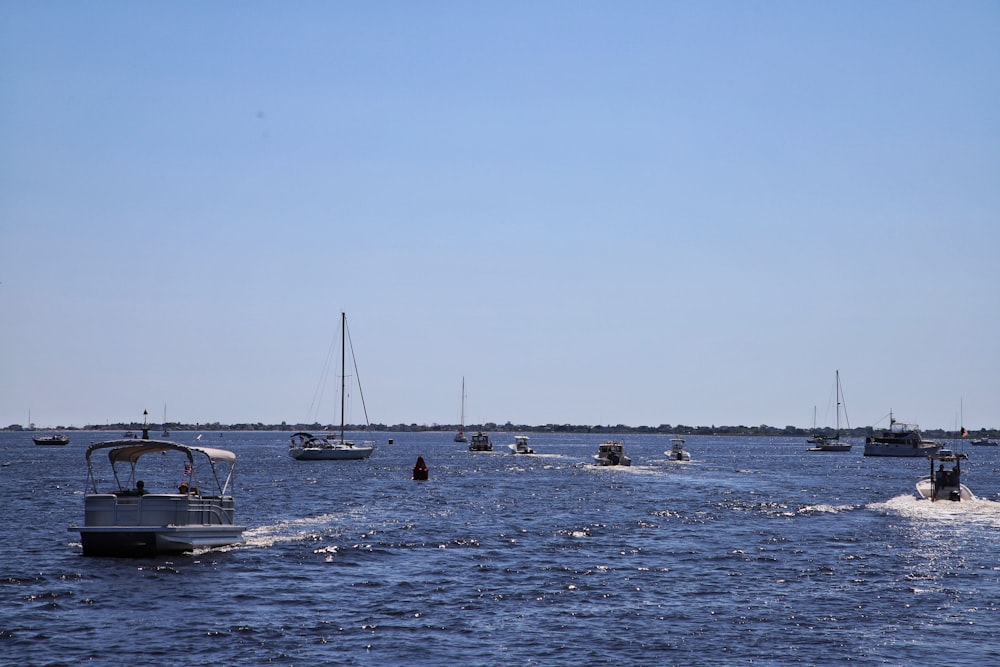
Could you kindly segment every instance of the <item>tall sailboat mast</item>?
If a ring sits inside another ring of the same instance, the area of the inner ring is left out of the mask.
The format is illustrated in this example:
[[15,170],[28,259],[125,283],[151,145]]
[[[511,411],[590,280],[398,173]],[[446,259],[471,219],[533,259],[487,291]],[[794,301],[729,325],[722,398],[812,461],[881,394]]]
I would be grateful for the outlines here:
[[342,374],[340,422],[340,440],[344,441],[344,422],[345,400],[346,374],[346,364],[345,366],[346,357],[345,353],[346,349],[346,313],[342,311],[342,355],[341,366]]

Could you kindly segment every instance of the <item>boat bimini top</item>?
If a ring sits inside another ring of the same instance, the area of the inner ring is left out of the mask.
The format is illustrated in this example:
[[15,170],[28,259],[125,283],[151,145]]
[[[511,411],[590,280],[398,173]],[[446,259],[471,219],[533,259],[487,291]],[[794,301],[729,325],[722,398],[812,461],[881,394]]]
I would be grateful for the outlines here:
[[[108,450],[108,458],[117,483],[121,486],[115,464],[126,463],[130,466],[131,476],[134,477],[135,469],[139,460],[146,455],[174,451],[179,452],[186,456],[191,468],[192,482],[196,481],[195,476],[197,468],[195,454],[203,455],[207,460],[219,490],[219,495],[225,495],[231,483],[236,456],[233,452],[223,449],[182,445],[178,443],[161,440],[146,440],[121,439],[96,443],[87,448],[86,457],[91,488],[97,493],[97,479],[93,473],[92,454],[102,450]],[[215,463],[225,463],[225,481],[220,479]]]

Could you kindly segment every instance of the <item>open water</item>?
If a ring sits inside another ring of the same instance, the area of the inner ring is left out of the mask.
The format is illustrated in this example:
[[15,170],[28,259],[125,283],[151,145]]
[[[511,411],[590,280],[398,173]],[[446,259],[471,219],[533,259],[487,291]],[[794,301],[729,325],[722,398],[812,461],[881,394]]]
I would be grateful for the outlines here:
[[[688,437],[692,463],[666,462],[667,436],[625,437],[632,468],[597,468],[590,463],[601,436],[531,434],[538,456],[514,456],[505,449],[513,434],[493,434],[495,453],[469,453],[447,433],[385,434],[371,460],[355,462],[298,462],[287,456],[287,433],[207,433],[201,442],[237,452],[237,520],[248,526],[245,545],[175,557],[134,560],[85,558],[69,526],[82,520],[85,445],[119,434],[75,433],[67,447],[34,447],[28,433],[0,433],[0,545],[0,665],[599,665],[1000,664],[1000,574],[996,546],[1000,515],[1000,452],[995,448],[955,448],[971,454],[962,479],[981,499],[971,503],[920,502],[912,495],[914,481],[930,467],[925,460],[863,458],[860,443],[849,453],[808,453],[801,439]],[[431,468],[427,483],[409,479],[418,454]],[[193,433],[174,433],[173,440],[192,443]]]

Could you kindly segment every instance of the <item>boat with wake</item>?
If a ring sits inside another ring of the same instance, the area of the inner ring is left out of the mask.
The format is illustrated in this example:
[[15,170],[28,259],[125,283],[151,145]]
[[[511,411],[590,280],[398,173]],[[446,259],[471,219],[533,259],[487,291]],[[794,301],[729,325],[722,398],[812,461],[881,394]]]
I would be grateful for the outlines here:
[[535,454],[535,452],[529,445],[529,437],[525,435],[515,435],[515,441],[513,444],[509,444],[508,447],[514,454]]
[[[961,483],[961,461],[967,459],[967,454],[957,454],[947,449],[942,449],[936,453],[928,455],[930,462],[930,474],[920,478],[916,484],[916,492],[919,499],[959,501],[968,501],[975,500],[975,496],[967,486]],[[945,464],[952,464],[951,470],[945,470]],[[934,470],[935,461],[938,463],[938,471]]]
[[684,449],[685,440],[681,436],[675,435],[671,440],[671,449],[665,453],[670,461],[691,461],[691,454]]
[[631,459],[625,454],[624,447],[624,441],[609,440],[599,445],[598,453],[594,455],[595,465],[604,466],[631,466]]
[[[88,479],[84,497],[84,525],[68,527],[70,531],[80,532],[84,556],[146,557],[242,543],[245,527],[236,524],[234,499],[232,494],[235,453],[222,449],[190,446],[166,440],[149,440],[147,430],[143,439],[120,439],[92,444],[86,451]],[[140,477],[148,472],[159,480],[148,484]],[[110,477],[104,464],[95,470],[98,461],[110,463]],[[184,480],[178,485],[170,477],[175,473]]]

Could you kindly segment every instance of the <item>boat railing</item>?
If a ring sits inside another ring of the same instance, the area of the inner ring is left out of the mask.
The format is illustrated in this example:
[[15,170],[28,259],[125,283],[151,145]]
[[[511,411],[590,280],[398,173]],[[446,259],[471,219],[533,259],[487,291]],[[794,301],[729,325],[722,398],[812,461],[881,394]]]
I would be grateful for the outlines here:
[[142,496],[118,496],[114,494],[90,494],[85,499],[86,526],[195,525],[232,525],[234,521],[234,502],[232,497],[205,497],[182,494],[149,494]]

